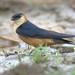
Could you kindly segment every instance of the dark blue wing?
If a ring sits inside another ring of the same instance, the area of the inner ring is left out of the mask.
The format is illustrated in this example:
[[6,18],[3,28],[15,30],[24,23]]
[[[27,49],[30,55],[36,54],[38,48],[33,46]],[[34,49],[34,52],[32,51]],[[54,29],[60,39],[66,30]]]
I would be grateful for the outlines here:
[[40,28],[28,21],[24,23],[15,31],[18,33],[18,34],[26,37],[39,38],[58,38],[56,39],[61,38],[59,39],[64,38],[75,37],[75,35],[66,34],[62,33],[54,32],[55,31],[50,31]]

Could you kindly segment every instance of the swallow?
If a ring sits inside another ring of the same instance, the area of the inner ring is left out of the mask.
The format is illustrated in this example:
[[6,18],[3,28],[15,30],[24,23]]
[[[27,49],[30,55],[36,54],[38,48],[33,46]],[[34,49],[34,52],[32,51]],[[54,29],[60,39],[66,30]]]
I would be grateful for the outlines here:
[[69,44],[75,44],[73,42],[65,39],[66,38],[68,38],[75,37],[75,35],[61,33],[53,31],[49,31],[45,29],[39,27],[29,21],[23,13],[16,13],[18,14],[14,14],[11,19],[13,21],[15,25],[16,32],[21,40],[30,45],[32,45],[36,47],[40,45],[38,44],[42,43],[43,46],[47,45],[62,44],[66,44],[64,43]]

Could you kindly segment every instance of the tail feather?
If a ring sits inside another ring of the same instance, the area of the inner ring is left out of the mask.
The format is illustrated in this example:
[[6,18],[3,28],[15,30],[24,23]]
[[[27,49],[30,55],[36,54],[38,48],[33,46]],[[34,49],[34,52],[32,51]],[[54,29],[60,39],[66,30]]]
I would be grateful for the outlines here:
[[63,43],[66,44],[70,44],[75,45],[75,42],[69,40],[63,39],[54,39],[55,42],[63,44]]
[[75,42],[72,41],[70,42],[67,43],[70,44],[75,45]]
[[75,42],[68,40],[62,39],[65,43],[70,44],[71,44],[75,45]]

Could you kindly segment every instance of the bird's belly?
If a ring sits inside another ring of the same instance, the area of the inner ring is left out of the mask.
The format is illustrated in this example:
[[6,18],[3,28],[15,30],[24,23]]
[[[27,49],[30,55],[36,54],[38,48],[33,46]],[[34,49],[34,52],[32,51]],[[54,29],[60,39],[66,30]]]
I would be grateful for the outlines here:
[[27,37],[21,36],[19,36],[21,40],[27,43],[28,44],[32,45],[36,47],[37,46],[39,46],[39,44],[47,45],[51,45],[56,44],[52,39],[44,39],[40,38],[42,39],[34,38]]

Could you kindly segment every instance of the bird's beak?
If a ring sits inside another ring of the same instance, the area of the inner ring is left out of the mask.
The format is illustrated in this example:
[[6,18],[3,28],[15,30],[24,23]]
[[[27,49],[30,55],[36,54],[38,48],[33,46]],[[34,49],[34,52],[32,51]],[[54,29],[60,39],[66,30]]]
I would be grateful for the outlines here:
[[12,21],[16,20],[14,19],[16,18],[11,18]]
[[11,18],[12,21],[18,20],[20,18]]

